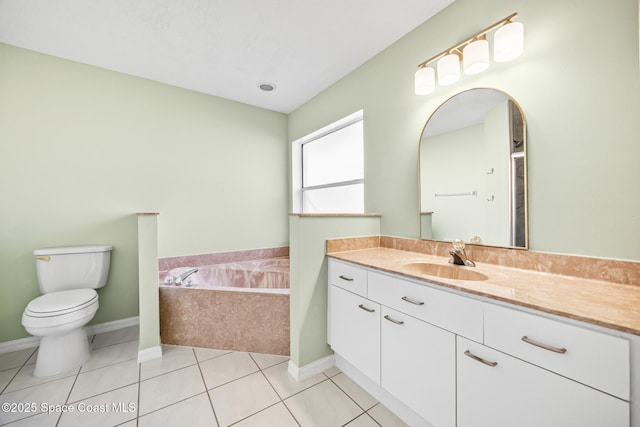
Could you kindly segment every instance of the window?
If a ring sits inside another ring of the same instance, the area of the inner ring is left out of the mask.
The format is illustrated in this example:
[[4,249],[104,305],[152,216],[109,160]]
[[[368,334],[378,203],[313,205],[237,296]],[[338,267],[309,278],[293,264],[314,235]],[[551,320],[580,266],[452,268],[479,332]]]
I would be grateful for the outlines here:
[[292,151],[294,175],[293,179],[294,211],[305,213],[362,213],[364,209],[364,172],[363,149],[363,115],[360,111],[294,142]]

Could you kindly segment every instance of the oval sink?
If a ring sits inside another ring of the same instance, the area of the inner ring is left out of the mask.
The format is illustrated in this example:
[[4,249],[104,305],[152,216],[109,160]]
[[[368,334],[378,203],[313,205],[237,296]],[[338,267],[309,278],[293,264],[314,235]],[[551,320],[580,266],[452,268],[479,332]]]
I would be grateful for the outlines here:
[[472,270],[467,267],[451,265],[435,264],[424,262],[413,263],[405,264],[403,267],[408,273],[421,275],[425,275],[451,279],[473,281],[479,281],[488,280],[487,276],[479,272]]

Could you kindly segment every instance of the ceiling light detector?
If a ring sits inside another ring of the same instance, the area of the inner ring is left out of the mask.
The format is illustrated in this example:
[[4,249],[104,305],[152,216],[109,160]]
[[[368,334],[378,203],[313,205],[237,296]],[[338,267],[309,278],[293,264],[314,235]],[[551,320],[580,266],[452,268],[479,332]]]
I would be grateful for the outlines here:
[[274,91],[276,88],[276,86],[274,84],[266,82],[262,82],[257,85],[258,88],[263,91],[268,92]]

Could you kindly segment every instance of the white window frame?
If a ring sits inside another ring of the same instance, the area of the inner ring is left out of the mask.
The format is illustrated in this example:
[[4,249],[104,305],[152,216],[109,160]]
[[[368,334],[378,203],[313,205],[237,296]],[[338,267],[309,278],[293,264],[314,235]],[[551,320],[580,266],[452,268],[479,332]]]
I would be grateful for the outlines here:
[[303,187],[303,162],[302,157],[303,145],[310,142],[318,139],[358,122],[364,120],[363,109],[343,118],[297,140],[292,143],[292,203],[293,213],[305,213],[303,203],[305,191],[327,188],[332,188],[349,185],[360,184],[364,184],[364,178],[327,184]]

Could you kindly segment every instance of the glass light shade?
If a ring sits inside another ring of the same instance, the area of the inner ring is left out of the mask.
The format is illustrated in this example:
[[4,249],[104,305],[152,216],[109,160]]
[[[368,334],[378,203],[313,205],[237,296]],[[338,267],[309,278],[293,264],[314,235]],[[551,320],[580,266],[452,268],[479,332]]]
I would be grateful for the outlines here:
[[435,70],[431,67],[422,67],[417,70],[415,74],[415,91],[416,95],[425,95],[429,94],[433,92],[435,88]]
[[505,62],[516,58],[523,53],[524,41],[524,35],[523,24],[519,22],[512,22],[499,28],[494,35],[494,60],[497,62]]
[[438,84],[444,86],[452,84],[458,81],[460,77],[460,60],[457,54],[448,54],[439,59],[437,63]]
[[465,74],[476,74],[481,72],[488,68],[489,64],[489,45],[487,40],[477,40],[467,45],[463,50],[463,69]]

